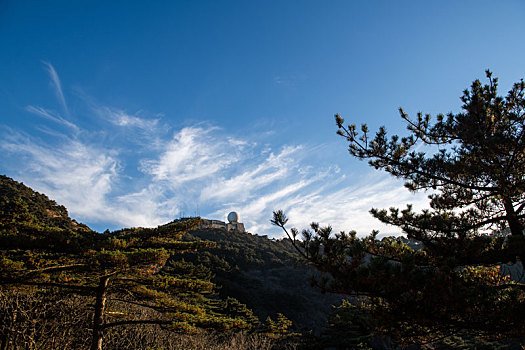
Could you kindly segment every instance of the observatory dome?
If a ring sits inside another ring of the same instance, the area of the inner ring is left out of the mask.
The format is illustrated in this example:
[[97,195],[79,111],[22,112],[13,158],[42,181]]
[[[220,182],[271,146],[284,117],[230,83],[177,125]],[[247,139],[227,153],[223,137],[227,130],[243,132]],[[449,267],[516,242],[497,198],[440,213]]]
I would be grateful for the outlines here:
[[239,214],[236,212],[230,212],[227,218],[230,223],[235,223],[239,221]]

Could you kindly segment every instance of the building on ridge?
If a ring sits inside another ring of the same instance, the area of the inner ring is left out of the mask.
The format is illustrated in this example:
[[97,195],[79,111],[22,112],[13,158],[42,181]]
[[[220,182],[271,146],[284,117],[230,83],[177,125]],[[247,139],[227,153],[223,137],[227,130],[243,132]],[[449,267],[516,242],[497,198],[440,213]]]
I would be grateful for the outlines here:
[[199,228],[215,228],[224,229],[228,231],[235,230],[241,232],[246,232],[245,228],[243,223],[239,222],[239,214],[236,212],[230,212],[228,215],[228,223],[219,220],[215,220],[201,219],[199,226]]

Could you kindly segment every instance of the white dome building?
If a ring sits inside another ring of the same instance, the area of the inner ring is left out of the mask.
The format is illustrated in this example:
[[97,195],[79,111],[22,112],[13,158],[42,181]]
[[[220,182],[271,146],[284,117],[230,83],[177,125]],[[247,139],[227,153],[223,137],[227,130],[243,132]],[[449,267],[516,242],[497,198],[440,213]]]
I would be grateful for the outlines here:
[[241,232],[246,232],[245,228],[243,223],[239,222],[239,217],[240,219],[238,212],[232,211],[227,215],[228,224],[222,221],[216,220],[211,220],[202,218],[198,228],[214,228],[225,229],[229,231],[233,230]]
[[227,219],[231,224],[239,222],[239,214],[236,212],[233,211],[228,214]]

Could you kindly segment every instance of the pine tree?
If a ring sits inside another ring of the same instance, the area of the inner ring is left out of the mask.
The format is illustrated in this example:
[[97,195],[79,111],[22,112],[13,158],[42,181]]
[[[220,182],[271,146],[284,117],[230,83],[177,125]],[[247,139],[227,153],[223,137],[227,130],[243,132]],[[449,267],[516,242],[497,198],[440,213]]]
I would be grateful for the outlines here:
[[[101,350],[104,332],[113,327],[128,325],[154,324],[168,327],[176,332],[195,333],[199,328],[210,329],[247,328],[247,322],[241,318],[229,317],[213,311],[205,296],[213,292],[214,286],[206,276],[202,279],[182,275],[173,276],[163,272],[162,268],[171,255],[208,246],[209,242],[182,242],[180,236],[198,224],[199,218],[182,219],[154,228],[133,228],[100,234],[70,219],[65,208],[57,205],[46,197],[2,175],[0,179],[0,268],[0,288],[14,288],[32,293],[34,287],[61,290],[93,297],[93,314],[91,350]],[[127,309],[108,311],[106,306],[109,300],[121,305],[131,305],[156,311],[157,319],[143,319]],[[7,332],[2,340],[2,347],[9,341]]]
[[288,319],[281,313],[277,313],[275,321],[269,315],[263,324],[261,330],[262,333],[266,334],[271,337],[276,338],[280,338],[284,337],[289,333],[289,329],[292,325],[292,322]]
[[[416,120],[410,120],[406,113],[400,108],[401,117],[406,123],[411,136],[400,138],[396,134],[388,140],[385,128],[381,128],[371,140],[366,124],[361,127],[362,134],[357,133],[355,125],[344,126],[344,120],[336,114],[338,133],[350,143],[349,150],[351,155],[359,159],[368,159],[370,165],[405,180],[405,185],[410,191],[433,190],[430,203],[433,210],[415,214],[410,207],[400,213],[398,209],[389,212],[373,209],[372,214],[384,222],[399,226],[410,236],[432,246],[435,236],[454,239],[473,236],[483,230],[495,228],[502,230],[507,228],[515,238],[523,236],[523,220],[525,216],[525,102],[524,94],[525,84],[522,80],[514,86],[505,99],[497,95],[498,80],[487,70],[488,84],[484,85],[478,80],[474,81],[470,90],[465,90],[462,99],[464,113],[439,115],[433,125],[431,115],[419,113]],[[437,151],[430,155],[415,149],[423,145]]]
[[[378,241],[376,231],[366,238],[358,238],[355,231],[333,234],[330,226],[321,227],[316,223],[302,233],[302,240],[298,239],[298,230],[285,228],[288,219],[281,210],[274,212],[273,224],[283,228],[302,256],[327,275],[316,280],[317,285],[327,290],[368,297],[367,312],[383,322],[375,330],[404,331],[405,336],[448,333],[463,329],[490,334],[524,335],[523,316],[525,309],[525,287],[502,275],[498,264],[517,260],[525,254],[523,231],[525,214],[525,82],[516,83],[505,98],[497,96],[497,79],[487,70],[488,84],[484,85],[477,79],[462,97],[463,113],[438,115],[434,123],[430,115],[418,114],[417,120],[411,120],[401,108],[401,117],[407,124],[409,136],[388,138],[384,126],[371,138],[365,123],[358,132],[356,125],[347,125],[339,115],[335,116],[339,135],[348,140],[350,154],[356,158],[368,160],[370,165],[406,181],[405,186],[411,191],[430,190],[430,209],[416,214],[410,205],[405,209],[371,210],[372,215],[385,223],[397,226],[411,239],[422,243],[423,249],[413,249],[399,238],[388,238]],[[427,145],[428,152],[421,151]]]
[[330,317],[327,328],[322,337],[323,343],[323,348],[332,347],[339,349],[358,349],[367,348],[366,345],[370,338],[370,328],[366,313],[362,313],[362,308],[352,304],[347,300],[343,300],[340,306],[334,307],[334,311]]

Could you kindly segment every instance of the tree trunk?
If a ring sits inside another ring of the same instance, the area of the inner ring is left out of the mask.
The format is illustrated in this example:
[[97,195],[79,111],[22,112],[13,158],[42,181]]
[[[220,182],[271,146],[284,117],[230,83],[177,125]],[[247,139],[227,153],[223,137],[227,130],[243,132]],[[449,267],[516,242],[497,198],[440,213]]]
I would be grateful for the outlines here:
[[511,200],[507,198],[503,199],[504,206],[506,213],[506,217],[512,236],[523,236],[523,227],[518,218]]
[[106,293],[109,281],[111,275],[107,275],[100,278],[98,286],[96,290],[96,298],[94,314],[93,319],[93,328],[91,350],[102,350],[104,315],[106,299]]

